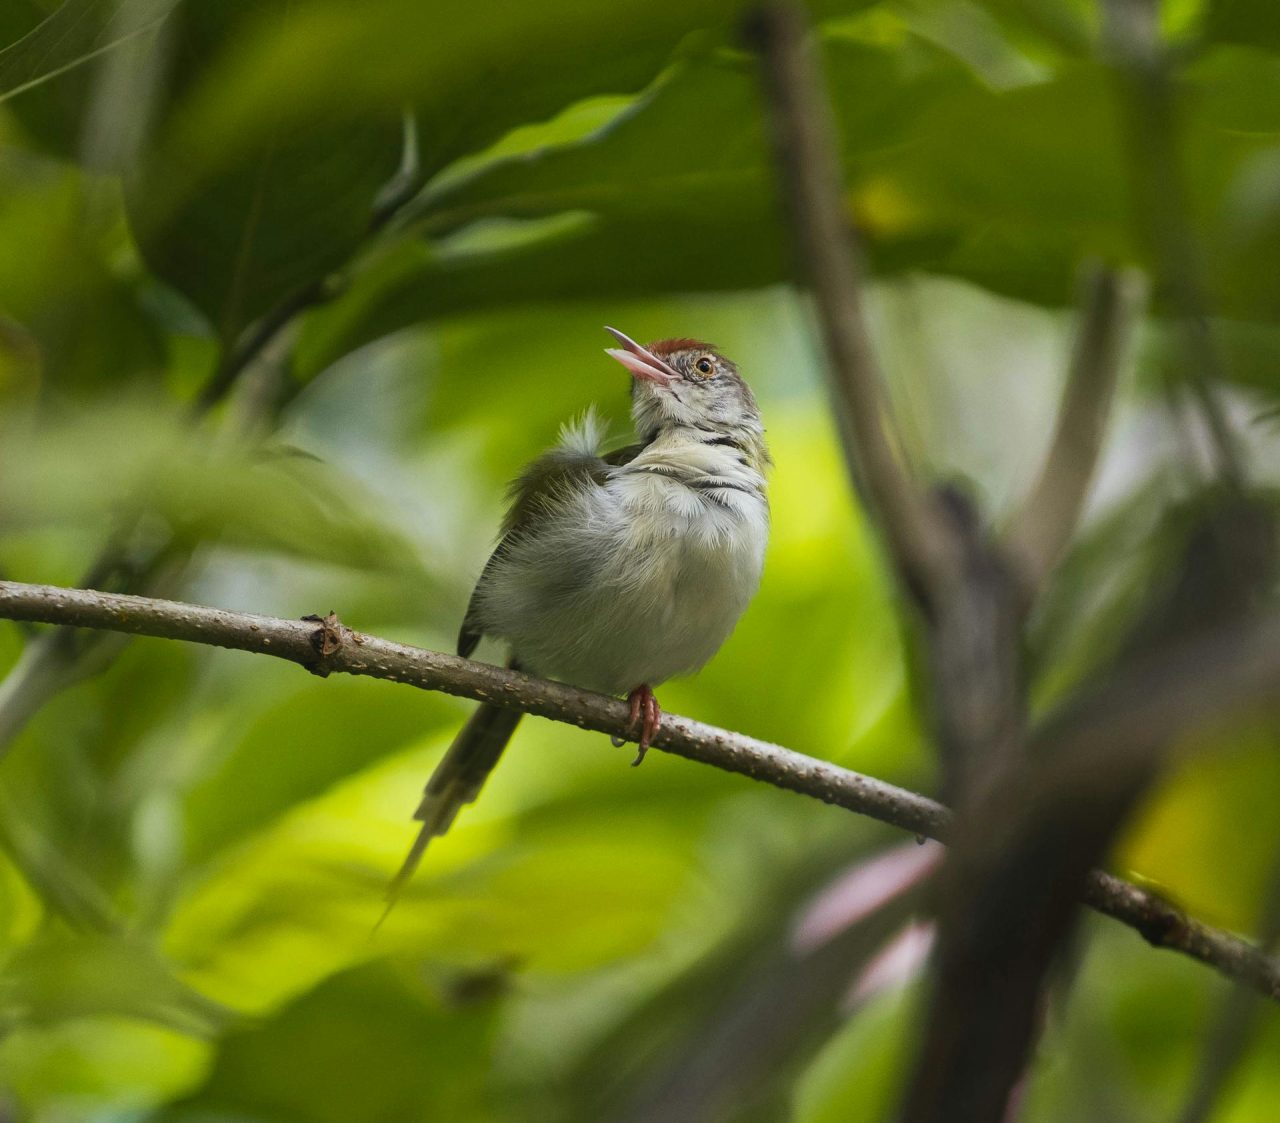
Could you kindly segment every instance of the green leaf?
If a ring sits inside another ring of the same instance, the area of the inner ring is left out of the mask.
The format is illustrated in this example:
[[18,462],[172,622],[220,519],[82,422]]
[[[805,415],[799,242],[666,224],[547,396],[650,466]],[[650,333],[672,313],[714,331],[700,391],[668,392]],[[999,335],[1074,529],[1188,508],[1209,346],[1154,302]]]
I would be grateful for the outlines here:
[[85,63],[122,44],[157,29],[175,5],[177,0],[68,0],[26,35],[0,52],[0,103]]
[[656,4],[634,0],[604,8],[587,0],[559,0],[554,9],[501,7],[488,19],[472,0],[454,0],[425,9],[402,0],[388,0],[356,10],[343,5],[234,2],[186,10],[176,40],[183,78],[159,131],[158,148],[131,183],[130,208],[148,264],[202,308],[222,340],[229,341],[247,324],[344,263],[368,233],[374,200],[400,164],[401,107],[415,106],[422,140],[416,175],[424,179],[457,157],[491,143],[514,124],[540,119],[580,96],[637,90],[659,69],[682,34],[722,19],[737,6],[724,0]]
[[323,792],[330,784],[435,731],[441,721],[455,722],[458,710],[435,695],[344,677],[302,683],[289,693],[278,687],[263,713],[244,714],[225,733],[238,739],[215,767],[210,768],[188,797],[185,816],[188,865],[199,865],[228,844],[263,827],[291,807]]
[[147,1019],[196,1035],[207,1035],[228,1024],[229,1012],[180,983],[155,952],[133,939],[107,936],[58,937],[41,939],[9,957],[0,973],[0,1023],[7,1031],[17,1026],[50,1024],[69,1019],[105,1015],[121,1015]]
[[1280,26],[1275,5],[1269,0],[1209,0],[1205,24],[1205,35],[1213,40],[1280,50]]
[[497,1003],[487,999],[447,1006],[410,973],[377,961],[333,977],[262,1024],[230,1035],[221,1042],[207,1080],[199,1090],[155,1115],[156,1123],[182,1123],[220,1119],[305,1120],[309,1123],[485,1118],[487,1072],[496,1028]]
[[318,459],[258,449],[220,447],[210,433],[192,429],[184,417],[150,394],[131,401],[98,404],[33,432],[18,424],[0,425],[0,521],[6,534],[25,526],[94,525],[108,532],[119,515],[160,516],[179,540],[194,543],[208,540],[381,571],[422,572],[416,551],[380,501],[343,471]]
[[[489,165],[426,194],[420,224],[431,241],[396,248],[370,261],[346,296],[312,318],[301,348],[303,369],[316,370],[351,348],[414,322],[495,305],[747,288],[779,281],[789,274],[751,68],[737,59],[717,55],[686,64],[610,125],[582,141]],[[829,42],[827,68],[843,135],[848,203],[868,242],[872,267],[883,275],[914,268],[957,276],[1020,299],[1059,306],[1073,300],[1078,263],[1087,256],[1141,262],[1146,251],[1133,222],[1116,87],[1102,65],[1072,62],[1047,81],[1000,91],[981,86],[954,60],[919,43],[888,49],[846,40]],[[1263,161],[1276,143],[1278,79],[1270,57],[1233,50],[1211,56],[1188,72],[1184,145],[1192,214],[1208,245],[1213,310],[1242,317],[1275,316],[1280,290],[1267,263],[1280,221],[1280,195]]]
[[[0,150],[0,241],[6,248],[0,256],[0,310],[19,325],[26,337],[34,382],[72,393],[108,383],[118,386],[142,375],[153,376],[163,362],[163,345],[158,329],[142,308],[135,286],[117,265],[125,250],[119,203],[110,191],[97,190],[86,174],[64,164],[8,149]],[[0,407],[0,420],[10,413]]]
[[1069,56],[1080,56],[1090,53],[1097,7],[1091,0],[975,0],[1032,51],[1056,53]]
[[[125,137],[131,145],[146,117],[158,40],[177,0],[67,0],[26,36],[0,54],[0,100],[21,125],[21,140],[69,160],[83,160],[91,166],[111,166],[119,152],[113,150]],[[40,17],[47,13],[29,0],[3,6],[10,10],[32,7]]]
[[[688,61],[615,122],[582,142],[481,167],[474,175],[426,194],[420,224],[439,239],[435,245],[404,245],[371,262],[348,295],[314,318],[299,361],[311,371],[357,345],[418,320],[506,303],[744,288],[776,282],[786,277],[788,257],[774,211],[771,163],[762,125],[755,67],[740,57],[723,52]],[[874,234],[895,231],[886,258],[934,238],[934,231],[919,224],[894,185],[875,179],[930,101],[951,96],[973,84],[966,71],[943,54],[918,42],[891,50],[842,39],[830,43],[828,65],[844,130],[849,173],[871,184],[871,191],[852,200]],[[502,220],[444,238],[467,222]],[[546,220],[542,226],[512,228],[512,220]]]
[[183,63],[181,84],[159,127],[160,143],[128,182],[127,202],[141,250],[149,266],[203,310],[224,346],[235,340],[243,328],[344,263],[368,231],[376,197],[400,163],[401,125],[396,112],[372,113],[358,106],[290,121],[277,112],[270,97],[257,106],[258,125],[251,140],[212,156],[208,139],[187,128],[188,99],[202,97],[225,55],[240,51],[246,23],[265,9],[278,17],[289,10],[283,0],[266,5],[242,1],[190,7],[176,29],[174,50]]
[[858,1011],[829,1040],[795,1085],[792,1118],[798,1123],[835,1123],[850,1119],[882,1119],[891,1117],[913,1045],[912,1032],[918,1028],[912,1016],[919,998],[910,992],[897,991],[878,997],[868,1008]]
[[[621,118],[584,142],[497,164],[462,182],[425,196],[423,228],[436,238],[480,217],[528,218],[566,211],[584,211],[615,220],[684,218],[693,221],[757,220],[773,212],[772,165],[759,105],[757,65],[753,59],[722,53],[690,60]],[[857,179],[878,167],[898,147],[925,105],[956,96],[972,83],[962,68],[919,42],[891,50],[839,39],[828,44],[827,70],[844,140],[847,175]]]

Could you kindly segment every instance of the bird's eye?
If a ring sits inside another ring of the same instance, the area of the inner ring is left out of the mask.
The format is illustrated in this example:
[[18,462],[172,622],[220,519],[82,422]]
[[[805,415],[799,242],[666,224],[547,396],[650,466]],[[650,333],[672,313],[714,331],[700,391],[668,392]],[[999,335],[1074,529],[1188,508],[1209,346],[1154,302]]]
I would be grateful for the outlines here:
[[696,370],[703,375],[710,375],[714,369],[714,365],[712,361],[709,357],[703,356],[696,361],[694,365]]

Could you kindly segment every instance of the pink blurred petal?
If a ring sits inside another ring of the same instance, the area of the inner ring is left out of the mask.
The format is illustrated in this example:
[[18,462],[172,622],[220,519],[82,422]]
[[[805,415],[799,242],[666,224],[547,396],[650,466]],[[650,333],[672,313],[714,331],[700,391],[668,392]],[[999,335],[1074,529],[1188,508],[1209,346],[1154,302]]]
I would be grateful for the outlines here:
[[821,946],[840,933],[869,916],[878,909],[927,877],[940,862],[944,851],[940,844],[928,842],[923,845],[907,843],[857,863],[819,893],[802,912],[793,930],[792,947],[797,953],[804,954]]
[[919,974],[927,960],[935,938],[935,928],[932,922],[915,921],[903,928],[882,947],[865,965],[856,977],[843,1005],[846,1009],[854,1007],[887,990],[905,985]]
[[1015,1123],[1020,1118],[1028,1090],[1029,1078],[1029,1072],[1024,1070],[1023,1074],[1014,1085],[1009,1094],[1005,1112],[1002,1123]]

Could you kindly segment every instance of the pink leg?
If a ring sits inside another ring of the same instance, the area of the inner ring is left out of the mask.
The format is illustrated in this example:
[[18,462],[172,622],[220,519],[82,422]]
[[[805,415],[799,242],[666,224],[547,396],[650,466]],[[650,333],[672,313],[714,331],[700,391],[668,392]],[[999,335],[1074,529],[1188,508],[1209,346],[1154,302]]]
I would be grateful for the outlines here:
[[629,694],[628,699],[630,710],[630,727],[633,732],[639,726],[639,752],[632,766],[637,766],[643,761],[654,736],[660,727],[662,712],[654,693],[647,684],[642,684]]

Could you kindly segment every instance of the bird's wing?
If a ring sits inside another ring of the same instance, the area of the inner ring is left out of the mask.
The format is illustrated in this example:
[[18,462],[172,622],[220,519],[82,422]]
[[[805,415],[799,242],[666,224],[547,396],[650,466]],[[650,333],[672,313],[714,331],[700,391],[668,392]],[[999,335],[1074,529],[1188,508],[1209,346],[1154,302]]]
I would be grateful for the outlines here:
[[618,448],[607,453],[602,457],[603,462],[612,467],[619,467],[628,464],[648,446],[643,442],[637,442],[632,444]]
[[584,444],[567,441],[532,462],[510,487],[511,503],[504,521],[500,540],[484,567],[471,598],[459,632],[457,651],[460,656],[467,657],[474,651],[483,635],[478,622],[478,593],[502,561],[514,542],[537,526],[541,515],[557,502],[566,490],[590,481],[603,483],[610,468],[626,464],[642,450],[644,444],[633,444],[612,451],[601,456]]

